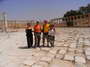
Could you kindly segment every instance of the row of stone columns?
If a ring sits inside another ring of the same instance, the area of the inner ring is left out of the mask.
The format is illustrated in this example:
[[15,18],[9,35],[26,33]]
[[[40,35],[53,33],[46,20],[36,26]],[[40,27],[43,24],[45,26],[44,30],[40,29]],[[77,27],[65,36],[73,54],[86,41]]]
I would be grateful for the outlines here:
[[71,16],[63,18],[64,21],[70,21],[80,19],[86,18],[90,18],[90,14],[87,14],[83,15]]
[[[73,22],[75,27],[75,25],[78,26],[84,26],[84,24],[87,24],[85,26],[90,26],[90,13],[88,14],[82,15],[72,16],[61,18],[57,18],[50,20],[53,22],[57,24],[63,24],[61,23],[66,24],[66,22]],[[84,20],[84,21],[83,22],[83,20]]]

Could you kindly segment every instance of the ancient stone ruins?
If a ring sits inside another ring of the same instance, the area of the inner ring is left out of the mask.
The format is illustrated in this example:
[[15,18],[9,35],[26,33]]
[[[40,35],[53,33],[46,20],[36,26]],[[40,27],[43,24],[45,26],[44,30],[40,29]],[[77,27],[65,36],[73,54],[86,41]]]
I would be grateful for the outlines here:
[[[35,48],[34,50],[34,48],[28,49],[25,47],[27,46],[25,32],[23,29],[18,31],[19,32],[12,32],[4,33],[6,32],[0,33],[0,67],[90,67],[90,34],[89,36],[90,32],[90,28],[56,28],[56,32],[55,47],[50,48],[48,47]],[[42,42],[41,40],[41,44],[42,46]]]

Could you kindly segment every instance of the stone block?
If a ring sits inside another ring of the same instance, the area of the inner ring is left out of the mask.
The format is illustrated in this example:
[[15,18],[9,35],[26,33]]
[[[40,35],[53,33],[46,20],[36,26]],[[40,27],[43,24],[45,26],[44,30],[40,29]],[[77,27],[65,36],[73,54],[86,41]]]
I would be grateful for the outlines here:
[[49,67],[74,67],[73,63],[68,61],[64,61],[59,59],[55,59],[50,63]]
[[43,57],[39,60],[41,61],[46,62],[51,62],[52,58],[50,57],[45,57],[47,56]]
[[57,45],[56,46],[60,47],[64,46],[64,43],[63,42],[59,42],[55,44]]
[[63,59],[64,55],[60,54],[57,54],[55,58],[59,59]]
[[77,47],[79,48],[83,48],[83,44],[78,44]]
[[88,55],[90,55],[90,50],[85,50],[85,54]]
[[49,48],[41,48],[41,50],[48,51],[51,49]]
[[59,54],[64,54],[68,51],[67,50],[63,50],[63,49],[59,51]]
[[62,46],[67,47],[70,45],[67,43],[66,43]]
[[88,56],[86,56],[87,60],[90,60],[90,56],[86,55]]
[[53,54],[49,52],[49,54],[48,52],[46,56],[49,57],[54,58],[55,56],[55,54]]
[[39,51],[40,51],[40,48],[37,48],[34,50]]
[[13,63],[9,63],[4,66],[1,67],[19,67],[19,65],[15,63],[11,62]]
[[67,50],[69,48],[65,47],[59,47],[61,51],[62,50]]
[[76,48],[76,43],[71,43],[69,47],[72,48]]
[[87,67],[87,65],[82,63],[75,63],[75,67]]
[[82,49],[78,49],[77,48],[76,53],[83,53],[85,51]]
[[25,64],[23,65],[30,66],[37,62],[36,60],[26,60],[22,63]]
[[55,54],[57,53],[57,50],[53,49],[49,51],[50,53]]
[[64,58],[64,60],[67,60],[74,61],[74,54],[66,54]]
[[89,40],[85,40],[84,43],[84,45],[89,46],[90,46],[90,41]]
[[85,40],[83,38],[79,38],[79,42],[83,42]]
[[35,64],[40,65],[44,67],[48,67],[48,63],[46,62],[39,61],[39,62]]
[[86,63],[86,59],[85,56],[75,56],[75,62],[78,63]]
[[90,51],[90,47],[86,47],[85,50]]
[[48,53],[44,51],[40,51],[36,53],[33,55],[36,57],[39,57],[44,56]]
[[37,64],[33,64],[32,67],[45,67],[43,65]]
[[69,48],[68,51],[71,52],[75,52],[76,48]]

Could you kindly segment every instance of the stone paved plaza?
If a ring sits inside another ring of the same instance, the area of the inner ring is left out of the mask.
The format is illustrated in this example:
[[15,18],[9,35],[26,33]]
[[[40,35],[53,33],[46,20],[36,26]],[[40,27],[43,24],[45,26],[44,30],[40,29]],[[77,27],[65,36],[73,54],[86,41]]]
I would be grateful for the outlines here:
[[[26,41],[25,32],[23,30],[18,32],[4,33],[0,33],[0,67],[90,67],[90,60],[89,62],[90,58],[90,28],[57,28],[56,31],[57,32],[56,35],[55,43],[55,47],[49,48],[51,47],[45,47],[37,48],[33,49],[35,48],[28,49],[26,48],[27,44]],[[41,44],[42,46],[42,41]]]

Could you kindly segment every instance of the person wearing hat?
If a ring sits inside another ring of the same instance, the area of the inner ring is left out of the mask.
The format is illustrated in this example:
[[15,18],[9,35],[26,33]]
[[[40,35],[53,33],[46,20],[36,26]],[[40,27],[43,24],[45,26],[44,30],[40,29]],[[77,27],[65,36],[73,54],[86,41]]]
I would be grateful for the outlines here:
[[26,32],[27,42],[28,48],[31,48],[33,44],[33,39],[32,28],[30,23],[27,23],[27,26],[25,30]]
[[[47,20],[44,20],[43,28],[42,33],[43,31],[43,48],[45,45],[45,38],[47,41],[48,43],[48,37],[49,27],[50,23],[49,25]],[[48,47],[48,44],[47,45]]]

